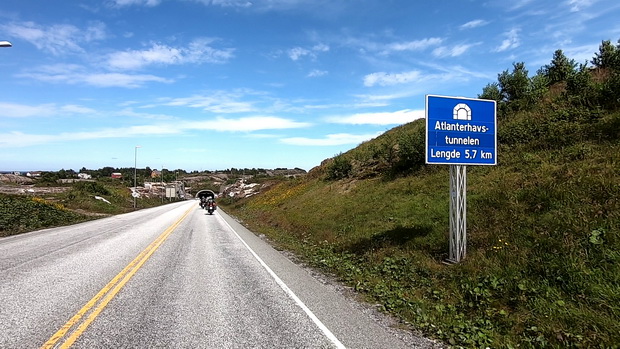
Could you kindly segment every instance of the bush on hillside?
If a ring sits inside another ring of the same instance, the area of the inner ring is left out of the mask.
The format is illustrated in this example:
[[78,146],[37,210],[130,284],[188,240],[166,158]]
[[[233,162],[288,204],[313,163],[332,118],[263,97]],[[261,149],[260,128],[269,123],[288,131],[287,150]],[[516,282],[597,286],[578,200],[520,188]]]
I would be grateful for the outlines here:
[[415,125],[416,127],[411,130],[405,131],[404,129],[400,129],[395,138],[395,155],[390,164],[389,175],[393,176],[406,175],[413,171],[417,170],[425,165],[425,127],[423,122],[419,121]]
[[340,153],[332,159],[332,161],[327,165],[326,178],[328,180],[337,180],[346,178],[350,176],[352,170],[352,166],[350,161],[344,154]]
[[110,191],[106,187],[99,183],[92,181],[84,181],[82,182],[78,182],[74,183],[72,190],[78,192],[94,195],[110,195]]

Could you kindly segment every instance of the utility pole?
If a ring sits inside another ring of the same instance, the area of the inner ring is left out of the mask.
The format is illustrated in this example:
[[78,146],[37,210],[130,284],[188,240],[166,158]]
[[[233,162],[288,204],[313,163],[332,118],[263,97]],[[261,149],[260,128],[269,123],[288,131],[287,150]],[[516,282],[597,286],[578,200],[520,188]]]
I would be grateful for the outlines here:
[[135,146],[134,165],[134,192],[132,193],[133,199],[133,207],[135,210],[136,206],[136,198],[138,194],[137,191],[137,149],[142,147],[140,146]]

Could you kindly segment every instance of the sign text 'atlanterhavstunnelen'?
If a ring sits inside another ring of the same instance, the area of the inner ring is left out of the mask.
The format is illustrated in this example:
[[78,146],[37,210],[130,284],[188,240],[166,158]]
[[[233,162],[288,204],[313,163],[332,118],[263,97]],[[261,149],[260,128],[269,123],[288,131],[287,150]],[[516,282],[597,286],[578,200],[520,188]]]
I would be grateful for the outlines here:
[[426,162],[430,164],[496,165],[496,124],[495,105],[494,101],[428,95],[426,103],[426,119],[427,139]]

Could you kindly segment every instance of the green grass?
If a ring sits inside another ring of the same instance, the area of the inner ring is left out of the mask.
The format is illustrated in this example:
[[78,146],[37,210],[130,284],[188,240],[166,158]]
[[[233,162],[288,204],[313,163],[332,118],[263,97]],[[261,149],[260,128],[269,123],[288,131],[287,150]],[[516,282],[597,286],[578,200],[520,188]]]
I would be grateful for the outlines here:
[[[0,194],[0,237],[18,234],[25,232],[46,228],[67,225],[111,215],[129,212],[133,210],[133,199],[128,188],[119,183],[106,181],[100,182],[79,182],[73,183],[67,192],[56,194],[47,194],[44,198],[40,197]],[[138,209],[157,206],[167,203],[158,198],[138,198],[137,203]],[[95,199],[95,196],[103,197],[111,203]]]
[[[347,168],[349,175],[335,182],[330,163],[311,172],[307,179],[286,181],[259,195],[237,202],[229,202],[227,208],[257,232],[267,234],[278,247],[294,251],[314,266],[335,274],[371,301],[430,335],[456,346],[469,347],[557,347],[617,347],[620,339],[620,144],[617,130],[609,126],[619,125],[620,113],[579,113],[567,122],[565,114],[555,112],[536,116],[526,112],[503,122],[498,166],[468,167],[468,255],[461,264],[449,266],[442,263],[448,253],[448,167],[420,165],[418,158],[407,153],[416,151],[416,142],[409,139],[410,148],[394,146],[409,133],[413,139],[420,134],[420,122],[406,125],[338,157],[337,169]],[[535,139],[517,131],[524,126],[538,133]],[[408,168],[402,158],[410,158]],[[352,166],[342,166],[348,160]]]
[[54,203],[38,197],[31,197],[0,194],[0,237],[12,235],[39,229],[76,223],[88,220],[88,216],[76,213],[67,209],[58,203]]

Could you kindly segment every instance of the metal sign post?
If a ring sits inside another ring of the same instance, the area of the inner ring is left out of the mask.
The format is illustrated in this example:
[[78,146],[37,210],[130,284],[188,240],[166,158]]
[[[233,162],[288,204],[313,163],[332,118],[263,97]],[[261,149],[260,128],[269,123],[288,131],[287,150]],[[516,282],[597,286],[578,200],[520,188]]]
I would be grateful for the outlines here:
[[488,100],[426,95],[426,164],[445,164],[450,165],[450,241],[448,263],[458,263],[466,256],[466,212],[466,165],[497,165],[496,102]]
[[449,256],[448,261],[452,263],[458,263],[466,256],[466,227],[467,223],[466,218],[466,166],[462,165],[450,165],[450,227],[450,235]]

